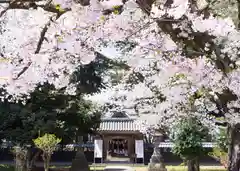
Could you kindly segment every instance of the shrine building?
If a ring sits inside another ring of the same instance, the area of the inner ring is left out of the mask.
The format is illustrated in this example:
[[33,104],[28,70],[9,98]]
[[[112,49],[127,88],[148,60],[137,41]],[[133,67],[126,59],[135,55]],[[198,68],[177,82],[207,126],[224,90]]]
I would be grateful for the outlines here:
[[137,121],[126,114],[118,112],[108,117],[102,118],[98,131],[98,135],[95,139],[95,158],[101,158],[102,162],[117,161],[125,161],[134,162],[138,158],[144,159],[143,140],[143,134],[139,131],[141,130],[140,125],[135,122]]

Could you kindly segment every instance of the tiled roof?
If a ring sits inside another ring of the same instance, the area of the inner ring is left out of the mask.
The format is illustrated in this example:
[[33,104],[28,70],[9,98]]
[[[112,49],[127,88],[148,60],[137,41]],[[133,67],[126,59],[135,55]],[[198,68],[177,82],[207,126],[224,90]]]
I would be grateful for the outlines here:
[[141,129],[141,125],[138,124],[134,121],[136,120],[130,119],[123,119],[117,118],[119,119],[106,119],[101,121],[98,131],[140,131]]
[[[159,147],[164,148],[172,148],[173,147],[173,143],[169,142],[161,142],[159,145]],[[216,143],[208,142],[203,142],[202,145],[204,148],[212,148],[216,146]]]

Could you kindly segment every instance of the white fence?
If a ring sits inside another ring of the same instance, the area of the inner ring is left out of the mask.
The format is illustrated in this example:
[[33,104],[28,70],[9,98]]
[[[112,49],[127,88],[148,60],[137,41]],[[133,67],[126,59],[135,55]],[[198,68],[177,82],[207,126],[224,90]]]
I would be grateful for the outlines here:
[[[173,147],[173,143],[171,142],[161,142],[159,145],[160,148],[172,148]],[[204,148],[211,148],[216,147],[217,144],[212,142],[203,142],[202,145]]]

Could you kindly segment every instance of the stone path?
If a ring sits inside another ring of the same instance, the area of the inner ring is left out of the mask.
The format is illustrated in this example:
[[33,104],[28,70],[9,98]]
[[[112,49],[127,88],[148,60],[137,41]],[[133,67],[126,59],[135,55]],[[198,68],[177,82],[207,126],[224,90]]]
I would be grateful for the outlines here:
[[127,166],[108,166],[104,168],[104,171],[134,171],[136,170],[131,167]]

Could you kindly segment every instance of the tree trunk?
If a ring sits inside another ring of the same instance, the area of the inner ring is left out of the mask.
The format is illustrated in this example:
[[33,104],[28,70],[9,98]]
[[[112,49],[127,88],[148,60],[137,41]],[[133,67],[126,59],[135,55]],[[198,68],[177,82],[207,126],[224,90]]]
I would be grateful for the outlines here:
[[15,171],[25,171],[25,161],[21,158],[23,157],[18,154],[16,154],[15,161]]
[[39,155],[41,151],[38,149],[34,150],[33,148],[28,148],[26,163],[26,170],[28,171],[32,171],[33,168],[37,159],[37,158]]
[[238,23],[237,28],[240,29],[240,0],[237,0],[238,14],[238,22],[237,25]]
[[240,124],[236,124],[234,125],[228,126],[228,136],[230,143],[229,141],[229,145],[228,154],[229,154],[228,161],[228,171],[239,171],[240,169],[240,130]]
[[15,170],[18,171],[26,171],[26,158],[27,152],[25,148],[20,146],[15,146],[14,150],[15,158]]
[[48,154],[44,152],[43,155],[44,167],[44,171],[48,171],[49,169],[51,157],[51,154]]
[[198,158],[196,158],[194,159],[188,160],[187,163],[188,171],[199,171],[200,170],[199,167],[199,162]]
[[15,148],[15,170],[18,171],[30,171],[32,170],[36,160],[39,155],[41,151],[37,149],[35,152],[31,147],[27,148],[21,147],[19,146]]

